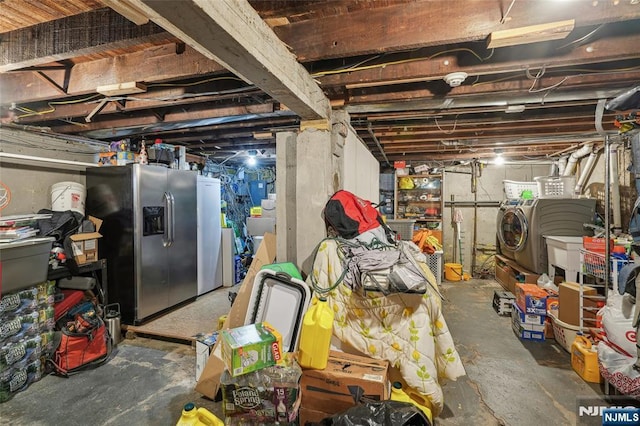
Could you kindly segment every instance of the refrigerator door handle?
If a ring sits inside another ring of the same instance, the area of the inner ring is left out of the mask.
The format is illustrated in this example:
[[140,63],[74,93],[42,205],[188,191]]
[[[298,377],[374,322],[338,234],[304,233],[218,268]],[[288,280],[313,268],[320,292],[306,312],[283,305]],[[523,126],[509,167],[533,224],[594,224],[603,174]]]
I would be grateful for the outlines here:
[[175,199],[172,193],[168,191],[169,209],[169,213],[168,217],[169,225],[169,240],[168,247],[174,242],[175,234]]
[[170,246],[172,241],[172,231],[171,227],[172,223],[172,218],[170,193],[164,191],[163,198],[165,209],[165,222],[164,233],[162,238],[163,246],[166,247]]

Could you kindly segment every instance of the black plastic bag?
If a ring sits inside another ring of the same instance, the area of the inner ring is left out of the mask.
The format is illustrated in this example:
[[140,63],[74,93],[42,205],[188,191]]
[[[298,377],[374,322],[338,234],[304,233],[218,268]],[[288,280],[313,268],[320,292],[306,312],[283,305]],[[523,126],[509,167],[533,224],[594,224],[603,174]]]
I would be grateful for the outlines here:
[[320,423],[311,423],[307,422],[306,426],[416,426],[431,426],[431,424],[422,411],[412,404],[405,402],[388,400],[379,402],[370,402],[353,407],[341,413],[336,414],[331,417],[323,419]]

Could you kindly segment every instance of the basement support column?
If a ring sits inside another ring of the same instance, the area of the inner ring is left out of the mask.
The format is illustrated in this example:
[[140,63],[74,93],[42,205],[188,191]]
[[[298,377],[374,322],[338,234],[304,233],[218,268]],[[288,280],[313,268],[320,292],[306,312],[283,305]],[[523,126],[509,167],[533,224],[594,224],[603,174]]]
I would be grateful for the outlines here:
[[330,196],[343,187],[342,172],[342,154],[346,133],[342,130],[348,122],[348,113],[335,112],[331,121],[325,120],[302,121],[299,133],[284,132],[276,134],[277,206],[277,225],[278,241],[277,256],[279,262],[288,261],[293,262],[307,274],[311,271],[313,250],[320,241],[326,237],[326,231],[322,211]]
[[296,240],[297,221],[296,216],[297,205],[296,186],[296,180],[297,132],[277,132],[276,137],[276,221],[277,244],[276,255],[279,262],[290,261],[297,265],[296,256],[297,251]]

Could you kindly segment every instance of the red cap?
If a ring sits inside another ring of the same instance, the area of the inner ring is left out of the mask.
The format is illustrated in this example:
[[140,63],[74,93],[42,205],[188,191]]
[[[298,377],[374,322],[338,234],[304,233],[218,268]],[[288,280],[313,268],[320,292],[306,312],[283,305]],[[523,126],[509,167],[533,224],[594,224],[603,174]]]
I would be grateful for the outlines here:
[[154,140],[154,144],[158,144],[162,143],[162,140],[159,138],[158,138]]

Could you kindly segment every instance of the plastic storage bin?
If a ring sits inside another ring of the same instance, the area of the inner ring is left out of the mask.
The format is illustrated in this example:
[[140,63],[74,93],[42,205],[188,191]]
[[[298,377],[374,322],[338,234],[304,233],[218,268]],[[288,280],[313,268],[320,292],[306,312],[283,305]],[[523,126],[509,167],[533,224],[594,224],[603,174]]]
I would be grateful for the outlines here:
[[0,244],[0,257],[2,276],[2,281],[1,290],[3,294],[16,290],[24,288],[43,282],[47,280],[49,255],[55,238],[49,237],[43,237],[20,240],[12,242]]
[[506,199],[521,198],[522,191],[531,191],[532,197],[537,198],[539,193],[538,188],[538,184],[535,182],[523,182],[508,180],[503,180],[504,191]]
[[537,182],[539,197],[542,198],[573,198],[575,183],[575,176],[541,176],[533,178]]

